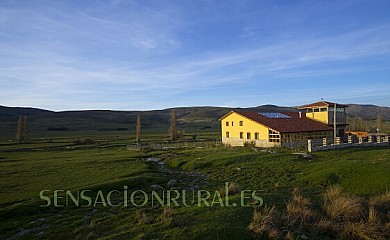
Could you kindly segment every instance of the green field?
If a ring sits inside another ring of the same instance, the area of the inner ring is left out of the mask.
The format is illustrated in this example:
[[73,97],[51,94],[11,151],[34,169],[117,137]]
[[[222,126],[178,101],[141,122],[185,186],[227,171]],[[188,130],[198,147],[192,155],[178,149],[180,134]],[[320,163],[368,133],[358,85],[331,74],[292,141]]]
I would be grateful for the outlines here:
[[[38,197],[41,190],[50,190],[46,193],[53,198],[53,190],[67,190],[74,191],[88,189],[95,193],[101,190],[105,193],[112,190],[123,190],[124,185],[128,186],[129,191],[142,190],[148,193],[152,191],[152,185],[159,185],[165,188],[171,179],[177,180],[176,189],[201,189],[213,192],[222,188],[225,182],[236,183],[240,190],[258,190],[266,205],[283,209],[291,197],[293,189],[298,186],[304,196],[310,197],[314,208],[321,209],[323,192],[331,186],[337,184],[343,187],[346,192],[367,200],[371,196],[385,193],[390,190],[390,148],[372,148],[350,149],[315,153],[311,160],[297,158],[293,150],[279,149],[268,150],[247,148],[205,147],[140,151],[126,151],[126,144],[132,143],[123,136],[105,136],[94,136],[95,143],[88,145],[74,145],[74,137],[56,137],[48,139],[36,139],[25,144],[6,142],[0,143],[0,239],[8,239],[188,239],[250,239],[254,236],[248,229],[254,209],[262,210],[265,206],[229,207],[197,205],[174,207],[151,206],[149,203],[142,207],[130,206],[105,207],[101,204],[86,207],[70,205],[63,207],[40,207],[47,203]],[[315,238],[332,239],[332,236],[318,234],[301,228],[294,233]],[[163,169],[159,163],[144,161],[151,157],[160,159],[165,163]],[[229,197],[232,203],[240,203],[240,194]]]

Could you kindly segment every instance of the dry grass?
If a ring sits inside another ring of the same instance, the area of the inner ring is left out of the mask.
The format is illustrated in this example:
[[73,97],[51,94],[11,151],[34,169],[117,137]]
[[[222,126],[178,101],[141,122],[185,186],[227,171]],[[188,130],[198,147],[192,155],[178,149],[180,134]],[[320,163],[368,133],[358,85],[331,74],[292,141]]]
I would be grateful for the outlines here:
[[172,219],[173,209],[170,207],[165,207],[164,206],[163,211],[157,219],[160,222],[162,222],[166,224],[166,225],[170,225],[172,223]]
[[[228,195],[234,195],[240,192],[240,189],[239,185],[233,182],[231,182],[230,184],[229,182],[228,189]],[[223,187],[221,187],[219,191],[222,197],[224,197],[226,193],[226,191],[225,186]]]
[[338,226],[333,222],[325,218],[321,218],[314,224],[314,228],[317,234],[325,234],[329,236],[337,236],[338,228]]
[[374,206],[369,206],[368,221],[371,223],[375,223],[379,221],[378,214]]
[[356,220],[361,218],[363,214],[363,209],[361,201],[358,197],[351,196],[343,192],[342,188],[337,185],[331,187],[325,192],[324,197],[324,209],[328,215],[332,220]]
[[385,239],[384,238],[378,225],[372,224],[362,221],[358,222],[346,222],[343,229],[341,233],[341,237],[344,239],[375,240]]
[[278,225],[277,217],[278,215],[274,206],[273,207],[269,207],[265,206],[263,210],[259,211],[255,210],[253,214],[252,222],[249,224],[248,229],[256,235],[256,236],[274,238],[279,238],[280,234],[277,227]]
[[311,210],[310,205],[310,201],[309,199],[302,196],[298,188],[294,188],[292,197],[290,200],[286,205],[286,210],[283,214],[283,220],[286,221],[287,226],[290,226],[295,228],[299,228],[305,227],[305,228],[309,225],[315,220],[316,214]]
[[390,222],[390,191],[389,191],[385,193],[385,194],[377,196],[374,196],[370,199],[369,204],[371,208],[371,206],[375,208],[379,217],[383,219],[387,217]]
[[296,187],[294,190],[291,198],[287,204],[284,212],[280,215],[274,207],[266,207],[261,211],[254,211],[253,215],[253,219],[248,228],[253,234],[255,238],[292,239],[296,236],[326,237],[334,239],[360,239],[364,240],[377,239],[390,239],[390,211],[387,211],[389,197],[388,193],[380,196],[374,197],[368,202],[356,197],[343,192],[342,188],[338,186],[331,186],[324,194],[324,213],[312,210],[310,199],[304,197]]
[[294,240],[295,239],[293,233],[290,231],[288,231],[285,237],[286,240]]
[[152,218],[147,216],[147,214],[141,210],[137,210],[135,214],[135,218],[134,218],[137,223],[141,225],[150,223],[151,221],[152,223]]

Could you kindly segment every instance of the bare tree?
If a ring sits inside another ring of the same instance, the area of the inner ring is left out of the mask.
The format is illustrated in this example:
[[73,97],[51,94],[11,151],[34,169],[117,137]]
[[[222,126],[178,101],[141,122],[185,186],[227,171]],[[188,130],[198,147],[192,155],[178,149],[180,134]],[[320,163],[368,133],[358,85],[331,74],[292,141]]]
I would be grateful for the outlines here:
[[362,117],[357,117],[356,122],[356,130],[359,131],[365,131],[366,129],[364,121]]
[[171,110],[170,121],[170,127],[169,131],[171,140],[176,140],[178,139],[177,130],[176,121],[176,117],[175,110],[173,109]]
[[19,142],[20,144],[22,137],[22,125],[23,127],[22,120],[22,116],[19,116],[17,127],[16,139],[18,143]]
[[377,115],[376,124],[376,128],[378,132],[384,131],[383,130],[383,123],[382,118],[380,114]]
[[27,141],[28,135],[28,131],[27,116],[19,116],[17,127],[17,131],[16,138],[17,142],[22,143],[28,142]]
[[140,116],[138,113],[137,117],[136,128],[136,142],[139,143],[141,142],[141,123]]
[[24,139],[23,137],[23,142],[27,142],[28,136],[28,125],[27,116],[24,116],[23,126],[23,130],[24,134],[23,135]]

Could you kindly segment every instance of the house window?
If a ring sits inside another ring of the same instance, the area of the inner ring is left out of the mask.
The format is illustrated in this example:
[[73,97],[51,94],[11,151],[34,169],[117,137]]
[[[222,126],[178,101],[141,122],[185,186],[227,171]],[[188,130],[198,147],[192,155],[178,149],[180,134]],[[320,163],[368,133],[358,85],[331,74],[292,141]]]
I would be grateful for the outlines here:
[[229,126],[229,122],[227,120],[226,125],[227,126]]
[[322,112],[326,112],[327,110],[327,108],[320,108],[321,113]]
[[239,126],[243,126],[243,121],[240,121],[239,124]]
[[240,139],[243,139],[243,132],[240,132]]
[[315,108],[314,111],[315,112],[319,112],[319,108]]
[[280,134],[277,132],[270,130],[269,131],[269,142],[280,142]]
[[247,139],[251,139],[251,133],[248,132],[247,135]]
[[259,133],[255,133],[255,139],[258,140],[259,138]]
[[231,125],[232,127],[234,125],[232,120]]
[[229,132],[226,132],[226,138],[229,138]]
[[307,112],[313,112],[313,109],[307,109]]

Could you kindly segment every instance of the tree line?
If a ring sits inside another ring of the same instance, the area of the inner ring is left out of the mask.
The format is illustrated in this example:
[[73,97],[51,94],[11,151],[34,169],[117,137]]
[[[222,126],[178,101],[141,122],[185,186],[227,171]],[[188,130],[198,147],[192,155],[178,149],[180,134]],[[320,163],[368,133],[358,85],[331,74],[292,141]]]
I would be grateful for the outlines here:
[[383,120],[380,114],[378,114],[375,122],[375,126],[369,126],[368,124],[362,117],[358,116],[354,117],[350,123],[349,126],[349,130],[352,131],[366,131],[379,132],[383,132]]
[[[176,115],[175,109],[172,109],[170,115],[170,120],[169,135],[171,140],[177,140],[178,138],[177,124]],[[141,128],[141,119],[139,114],[137,115],[136,126],[136,142],[139,143],[141,142],[142,129]]]

